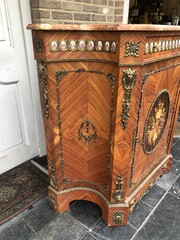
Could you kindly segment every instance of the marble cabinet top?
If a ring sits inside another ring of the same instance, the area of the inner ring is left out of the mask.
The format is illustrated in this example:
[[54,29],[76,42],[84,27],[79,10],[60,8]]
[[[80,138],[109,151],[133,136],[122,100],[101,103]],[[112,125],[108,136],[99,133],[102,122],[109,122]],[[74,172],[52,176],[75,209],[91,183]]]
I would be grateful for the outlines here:
[[29,24],[27,27],[27,29],[34,30],[59,30],[63,31],[67,30],[72,31],[76,30],[77,31],[81,30],[82,31],[180,31],[180,26],[168,25],[161,25],[143,24]]

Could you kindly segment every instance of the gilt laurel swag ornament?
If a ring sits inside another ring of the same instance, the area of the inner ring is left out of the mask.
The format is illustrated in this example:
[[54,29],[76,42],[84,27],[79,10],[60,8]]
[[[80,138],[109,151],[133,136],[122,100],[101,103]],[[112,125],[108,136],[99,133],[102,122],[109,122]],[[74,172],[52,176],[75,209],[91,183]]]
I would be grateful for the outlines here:
[[97,140],[97,137],[95,125],[90,122],[90,120],[86,119],[88,120],[83,121],[79,129],[78,130],[78,139],[82,141],[86,146],[90,145],[95,142],[96,144]]
[[129,113],[130,108],[131,96],[135,83],[136,79],[136,71],[138,70],[134,70],[130,68],[123,70],[124,75],[123,73],[122,83],[124,91],[124,95],[122,108],[121,123],[122,128],[125,129],[127,125],[129,116],[130,116]]

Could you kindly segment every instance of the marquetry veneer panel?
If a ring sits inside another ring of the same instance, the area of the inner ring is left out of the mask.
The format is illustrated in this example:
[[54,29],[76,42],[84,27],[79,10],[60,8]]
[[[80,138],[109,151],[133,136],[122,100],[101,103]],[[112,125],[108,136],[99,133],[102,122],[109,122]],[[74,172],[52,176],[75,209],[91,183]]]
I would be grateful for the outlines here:
[[47,150],[50,185],[48,189],[49,203],[57,212],[67,211],[71,201],[81,199],[91,201],[99,205],[102,210],[102,215],[108,226],[127,225],[128,218],[137,203],[159,177],[169,171],[172,161],[170,151],[175,123],[178,112],[179,94],[180,53],[179,42],[180,36],[179,27],[140,25],[110,25],[106,26],[94,25],[32,25],[28,28],[33,29],[33,37],[35,57],[38,62],[39,79]]

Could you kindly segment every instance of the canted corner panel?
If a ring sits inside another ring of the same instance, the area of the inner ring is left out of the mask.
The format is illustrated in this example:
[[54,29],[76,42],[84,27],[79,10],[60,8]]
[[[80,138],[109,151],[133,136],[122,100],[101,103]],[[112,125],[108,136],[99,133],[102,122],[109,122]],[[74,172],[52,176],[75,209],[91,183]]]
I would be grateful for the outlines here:
[[110,163],[110,152],[112,120],[114,85],[114,79],[113,75],[99,71],[89,71],[82,69],[78,69],[73,71],[60,71],[56,73],[57,85],[57,94],[58,98],[57,101],[59,113],[58,113],[61,132],[62,157],[61,162],[63,166],[65,182],[88,182],[96,185],[97,184],[104,186],[107,184],[108,178],[108,171]]

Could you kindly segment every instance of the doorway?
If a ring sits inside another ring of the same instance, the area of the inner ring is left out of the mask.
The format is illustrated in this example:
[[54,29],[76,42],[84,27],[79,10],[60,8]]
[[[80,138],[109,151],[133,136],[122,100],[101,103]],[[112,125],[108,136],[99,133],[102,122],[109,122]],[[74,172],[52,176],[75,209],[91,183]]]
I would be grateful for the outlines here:
[[16,0],[12,1],[8,0],[0,0],[0,62],[0,124],[0,174],[36,156],[45,154],[44,136],[38,88],[37,83],[36,68],[35,61],[33,60],[31,36],[24,26],[31,22],[29,1]]

